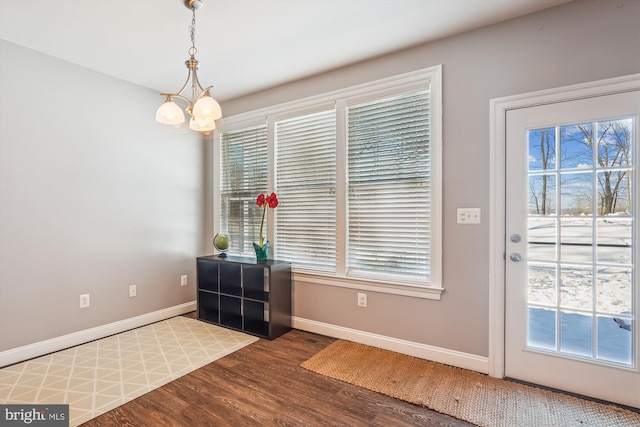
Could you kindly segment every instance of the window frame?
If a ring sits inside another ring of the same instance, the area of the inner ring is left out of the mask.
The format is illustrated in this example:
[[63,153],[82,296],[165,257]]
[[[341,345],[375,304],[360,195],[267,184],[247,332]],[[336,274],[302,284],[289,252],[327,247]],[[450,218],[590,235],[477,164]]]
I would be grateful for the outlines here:
[[[338,167],[336,175],[336,245],[346,250],[346,236],[348,224],[346,198],[347,183],[346,178],[346,106],[377,99],[422,87],[428,82],[430,90],[430,105],[431,217],[432,221],[430,230],[431,256],[430,282],[424,285],[409,284],[390,280],[347,276],[346,255],[336,260],[336,273],[318,272],[293,268],[293,279],[297,282],[354,289],[439,300],[444,289],[442,285],[442,64],[431,67],[315,96],[268,107],[225,118],[224,124],[214,136],[213,159],[213,221],[214,235],[220,231],[220,211],[214,207],[220,206],[221,164],[220,134],[260,124],[267,124],[267,148],[269,169],[268,190],[275,189],[275,123],[280,120],[320,111],[328,107],[336,109],[336,126],[337,162],[342,162],[344,167]],[[275,242],[274,229],[275,214],[273,209],[267,209],[268,221],[267,239]]]

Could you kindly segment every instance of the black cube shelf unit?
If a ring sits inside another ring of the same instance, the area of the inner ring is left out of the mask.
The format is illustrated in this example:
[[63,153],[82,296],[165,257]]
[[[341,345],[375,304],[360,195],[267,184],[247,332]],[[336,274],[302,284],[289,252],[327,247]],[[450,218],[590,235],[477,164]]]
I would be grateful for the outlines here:
[[197,291],[198,319],[214,324],[268,339],[274,339],[291,330],[291,266],[289,262],[274,260],[259,262],[252,258],[228,256],[224,257],[212,255],[197,257]]

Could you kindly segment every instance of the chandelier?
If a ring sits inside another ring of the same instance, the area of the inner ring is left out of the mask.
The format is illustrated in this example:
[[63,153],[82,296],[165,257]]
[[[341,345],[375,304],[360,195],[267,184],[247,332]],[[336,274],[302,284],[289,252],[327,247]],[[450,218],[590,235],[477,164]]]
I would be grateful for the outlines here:
[[[199,64],[195,57],[197,50],[195,46],[195,34],[196,24],[195,11],[203,7],[202,1],[196,0],[184,0],[185,6],[192,10],[192,22],[190,27],[190,34],[192,45],[188,51],[190,57],[185,63],[189,71],[188,78],[177,93],[161,93],[166,99],[156,112],[156,120],[163,124],[172,126],[176,129],[185,128],[186,117],[182,109],[174,100],[180,100],[187,104],[185,110],[189,116],[189,129],[208,134],[216,128],[215,120],[220,119],[222,115],[221,108],[217,101],[211,96],[210,91],[213,86],[203,88],[198,79],[197,72]],[[189,83],[191,88],[191,98],[182,95]]]

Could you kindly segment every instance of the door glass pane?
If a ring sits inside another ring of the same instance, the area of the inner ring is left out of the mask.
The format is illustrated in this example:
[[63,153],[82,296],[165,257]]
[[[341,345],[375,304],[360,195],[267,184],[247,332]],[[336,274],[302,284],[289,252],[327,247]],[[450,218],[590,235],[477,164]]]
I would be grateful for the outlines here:
[[596,309],[598,313],[598,353],[597,358],[602,360],[629,365],[632,365],[632,320],[631,316],[632,310],[632,268],[614,268],[610,267],[597,270]]
[[545,350],[556,351],[556,324],[557,312],[554,310],[530,307],[528,311],[528,329],[527,342],[529,347]]
[[562,266],[561,271],[560,300],[561,307],[566,308],[592,310],[593,304],[593,284],[592,270],[590,267],[582,266]]
[[630,215],[632,203],[629,189],[631,182],[631,171],[626,169],[612,170],[597,172],[597,186],[598,190],[597,199],[598,203],[597,210],[597,214],[605,216],[610,215]]
[[626,317],[618,317],[602,316],[598,315],[598,334],[597,338],[598,342],[598,359],[605,361],[627,365],[632,365],[632,346],[631,319]]
[[598,153],[598,160],[601,167],[613,167],[617,166],[628,167],[632,165],[632,138],[633,120],[629,118],[609,121],[602,121],[597,123]]
[[603,267],[597,271],[596,302],[596,310],[600,313],[616,316],[630,316],[632,305],[632,268],[621,268]]
[[631,244],[632,238],[632,221],[630,217],[620,217],[606,216],[608,217],[596,220],[596,231],[598,244],[597,247],[597,261],[603,263],[622,264],[631,265],[632,261],[632,248]]
[[565,356],[633,367],[633,289],[634,283],[633,244],[634,228],[632,206],[633,183],[632,140],[634,121],[628,118],[613,120],[568,124],[554,128],[533,129],[528,132],[528,145],[527,254],[526,258],[528,277],[527,301],[528,307],[527,344],[528,348],[556,352]]
[[560,166],[563,170],[576,168],[578,169],[591,168],[593,164],[592,140],[593,128],[592,124],[587,123],[565,126],[560,128],[561,159]]
[[592,215],[593,211],[593,176],[592,172],[582,173],[569,172],[571,173],[560,173],[560,195],[561,215],[579,216]]
[[557,274],[555,265],[543,265],[529,264],[528,275],[528,300],[529,304],[534,304],[555,307],[557,303]]
[[556,202],[555,198],[556,190],[555,174],[542,174],[538,175],[531,175],[529,178],[529,214],[534,215],[551,215],[555,214],[556,206]]
[[561,329],[560,352],[585,357],[591,357],[593,352],[593,325],[592,316],[577,312],[561,311]]
[[570,262],[591,263],[593,255],[593,219],[589,217],[570,217],[561,219],[560,257],[562,262]]
[[557,232],[557,220],[553,218],[534,216],[528,218],[528,250],[527,254],[529,260],[548,261],[556,261],[557,256],[556,252]]
[[529,152],[529,171],[546,170],[554,170],[556,165],[556,154],[555,128],[547,128],[545,129],[534,129],[529,132]]

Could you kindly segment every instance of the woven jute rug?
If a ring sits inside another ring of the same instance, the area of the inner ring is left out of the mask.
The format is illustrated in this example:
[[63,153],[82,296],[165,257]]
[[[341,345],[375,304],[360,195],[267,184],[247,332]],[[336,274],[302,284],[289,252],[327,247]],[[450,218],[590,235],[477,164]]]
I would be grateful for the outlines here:
[[547,426],[568,427],[572,426],[625,427],[640,427],[640,414],[611,405],[607,405],[525,385],[490,377],[482,374],[352,342],[337,340],[300,365],[314,372],[431,409],[480,426],[489,427],[538,427]]

